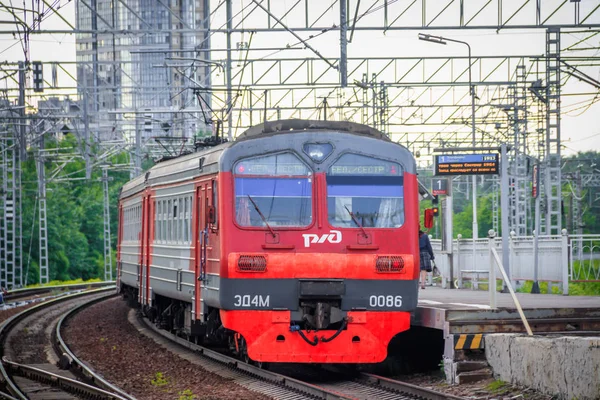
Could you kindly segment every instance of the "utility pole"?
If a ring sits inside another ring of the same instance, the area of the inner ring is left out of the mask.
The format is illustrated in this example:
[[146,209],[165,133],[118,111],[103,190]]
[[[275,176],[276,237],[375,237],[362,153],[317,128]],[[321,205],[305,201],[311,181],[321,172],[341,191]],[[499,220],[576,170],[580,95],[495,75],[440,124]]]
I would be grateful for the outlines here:
[[20,118],[18,122],[19,129],[18,142],[19,155],[18,159],[22,160],[26,160],[26,144],[25,105],[26,77],[26,69],[27,65],[23,62],[21,60],[18,64],[19,87],[18,110],[18,114]]
[[104,271],[105,275],[104,279],[107,281],[112,281],[113,277],[112,272],[111,241],[110,222],[110,209],[108,185],[109,180],[107,168],[105,165],[102,169],[102,178],[104,203]]
[[340,84],[343,89],[348,86],[347,68],[347,13],[347,5],[346,1],[342,0],[339,4],[340,4],[340,62],[339,66],[340,76]]
[[[508,149],[506,143],[501,144],[501,210],[508,210],[509,205],[508,202],[509,185],[508,168]],[[510,269],[509,246],[508,240],[509,232],[509,216],[507,212],[502,212],[501,216],[502,238],[502,262],[505,272],[509,279],[511,278]],[[505,289],[507,284],[502,284]]]
[[[18,62],[19,91],[18,106],[17,110],[13,110],[11,105],[6,101],[6,111],[0,120],[4,125],[0,127],[0,286],[11,289],[22,286],[22,244],[21,195],[21,170],[20,163],[23,158],[26,128],[25,117],[25,108],[26,66],[24,62]],[[10,118],[14,113],[17,118]]]
[[539,238],[541,231],[540,200],[541,202],[540,189],[540,164],[538,159],[533,167],[532,186],[532,195],[535,200],[535,224],[533,249],[534,253],[534,279],[531,291],[531,293],[538,294],[540,293],[538,278],[539,264]]
[[45,147],[44,142],[44,137],[43,134],[40,138],[38,152],[38,186],[39,208],[39,269],[40,275],[39,284],[49,283],[48,249],[47,228],[46,188],[45,175],[45,169],[43,152]]
[[[231,49],[232,21],[233,17],[232,10],[232,0],[226,0],[226,6],[227,29],[226,42],[227,45],[226,54],[227,59],[226,64],[226,76],[227,98],[226,104],[227,104],[226,110],[228,110],[227,116],[228,120],[228,140],[232,141],[233,108],[232,101],[232,60]],[[265,110],[266,108],[266,96],[265,98]]]
[[88,93],[86,81],[84,78],[84,89],[83,102],[84,134],[84,142],[82,148],[84,152],[83,158],[84,158],[86,170],[86,179],[90,180],[91,176],[90,151],[89,144],[90,140],[89,127],[89,122],[88,99]]

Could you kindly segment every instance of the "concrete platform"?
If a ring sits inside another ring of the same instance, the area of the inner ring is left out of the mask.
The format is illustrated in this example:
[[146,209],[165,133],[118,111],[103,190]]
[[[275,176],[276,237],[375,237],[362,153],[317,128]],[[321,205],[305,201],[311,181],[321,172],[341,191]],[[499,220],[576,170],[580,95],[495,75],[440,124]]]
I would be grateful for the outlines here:
[[[443,289],[435,287],[429,287],[419,292],[419,307],[412,317],[412,325],[444,330],[444,334],[474,333],[525,332],[511,295],[507,293],[497,293],[497,308],[492,310],[489,306],[488,292],[465,289]],[[526,316],[530,320],[533,332],[590,331],[600,331],[600,296],[571,296],[516,293]]]
[[[489,295],[487,291],[483,291],[467,289],[444,289],[429,286],[425,289],[419,291],[419,306],[429,306],[452,309],[489,309]],[[538,294],[516,293],[517,297],[521,303],[522,308],[589,308],[600,307],[600,296],[570,296],[547,294]],[[496,293],[497,303],[499,308],[515,308],[511,295],[508,293]]]
[[[465,367],[483,362],[485,369],[486,336],[490,334],[503,333],[517,333],[524,334],[526,330],[510,294],[496,293],[497,309],[490,309],[488,291],[476,291],[468,289],[443,289],[435,287],[428,287],[419,291],[419,302],[417,310],[412,314],[411,325],[417,328],[428,328],[437,330],[444,341],[444,368],[448,384],[461,383],[464,373]],[[600,336],[600,296],[565,296],[559,295],[518,293],[517,297],[534,335],[587,336]],[[537,340],[535,336],[530,340]]]

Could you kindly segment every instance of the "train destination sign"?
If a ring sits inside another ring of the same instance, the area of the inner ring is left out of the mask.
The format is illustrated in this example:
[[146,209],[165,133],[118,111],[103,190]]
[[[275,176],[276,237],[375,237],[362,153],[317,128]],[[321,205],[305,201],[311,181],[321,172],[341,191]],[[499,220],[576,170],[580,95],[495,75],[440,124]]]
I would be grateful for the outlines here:
[[499,174],[499,153],[491,154],[465,154],[435,155],[435,175],[476,175]]

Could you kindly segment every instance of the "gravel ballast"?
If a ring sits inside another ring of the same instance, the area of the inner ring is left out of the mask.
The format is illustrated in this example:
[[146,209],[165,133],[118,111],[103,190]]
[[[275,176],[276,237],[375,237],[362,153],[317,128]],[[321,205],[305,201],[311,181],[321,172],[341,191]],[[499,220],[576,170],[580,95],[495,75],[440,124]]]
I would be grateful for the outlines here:
[[104,376],[107,380],[139,399],[158,400],[168,399],[199,400],[217,399],[232,400],[246,399],[250,400],[269,399],[264,396],[246,389],[220,376],[210,372],[173,354],[159,346],[152,340],[139,333],[128,321],[127,316],[130,309],[120,298],[114,298],[92,306],[78,313],[64,330],[63,334],[66,341],[78,358],[85,361],[90,367]]

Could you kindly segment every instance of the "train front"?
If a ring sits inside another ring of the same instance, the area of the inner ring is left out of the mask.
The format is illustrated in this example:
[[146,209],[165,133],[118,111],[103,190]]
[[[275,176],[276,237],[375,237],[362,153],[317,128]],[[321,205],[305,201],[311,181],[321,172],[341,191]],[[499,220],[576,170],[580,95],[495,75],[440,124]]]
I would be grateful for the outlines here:
[[410,312],[417,307],[418,261],[418,190],[414,158],[404,147],[391,142],[375,131],[369,129],[360,133],[337,131],[285,131],[248,137],[231,146],[221,159],[222,218],[223,229],[219,291],[221,320],[225,328],[235,331],[235,348],[243,347],[251,360],[265,362],[322,363],[376,363],[385,359],[389,342],[395,334],[409,329]]

